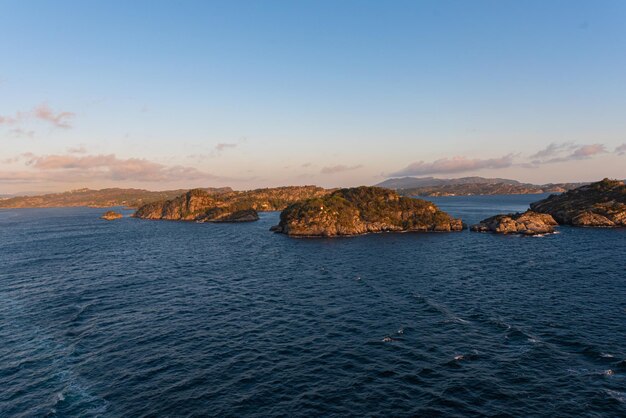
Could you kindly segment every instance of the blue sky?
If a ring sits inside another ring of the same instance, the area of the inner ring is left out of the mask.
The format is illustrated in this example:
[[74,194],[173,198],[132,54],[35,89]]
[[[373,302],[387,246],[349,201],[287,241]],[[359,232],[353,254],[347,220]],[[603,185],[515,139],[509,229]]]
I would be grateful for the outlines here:
[[341,186],[376,183],[391,175],[454,177],[473,175],[509,177],[531,182],[582,181],[606,177],[626,177],[626,27],[626,1],[534,1],[222,1],[56,1],[0,0],[0,193],[30,190],[61,190],[82,187],[133,186],[151,189],[227,185],[244,188],[290,184]]

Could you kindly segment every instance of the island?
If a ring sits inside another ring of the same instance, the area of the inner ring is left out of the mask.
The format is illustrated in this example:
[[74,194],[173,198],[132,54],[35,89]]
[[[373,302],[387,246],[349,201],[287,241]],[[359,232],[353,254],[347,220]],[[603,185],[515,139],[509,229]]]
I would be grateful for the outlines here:
[[559,224],[586,227],[626,227],[626,186],[623,181],[606,179],[580,187],[559,195],[553,195],[530,205],[531,209],[536,212],[550,214]]
[[440,232],[461,231],[465,227],[461,220],[452,217],[439,209],[432,202],[401,196],[394,191],[378,187],[363,186],[337,190],[327,195],[292,204],[281,212],[279,224],[271,228],[272,231],[296,237],[323,237],[346,236],[377,232]]
[[100,218],[108,221],[110,221],[118,219],[123,218],[123,215],[120,213],[113,211],[106,211]]
[[268,188],[245,191],[231,191],[223,193],[213,193],[200,189],[193,189],[172,199],[149,203],[140,207],[133,216],[141,219],[207,222],[243,222],[259,220],[257,211],[273,211],[282,210],[294,202],[328,194],[331,191],[315,186],[291,186],[287,187]]
[[541,235],[555,232],[555,228],[558,224],[551,215],[536,212],[529,210],[523,213],[507,214],[496,215],[481,221],[481,222],[470,227],[471,231],[478,232],[488,232],[502,234],[519,234],[528,236],[537,235]]

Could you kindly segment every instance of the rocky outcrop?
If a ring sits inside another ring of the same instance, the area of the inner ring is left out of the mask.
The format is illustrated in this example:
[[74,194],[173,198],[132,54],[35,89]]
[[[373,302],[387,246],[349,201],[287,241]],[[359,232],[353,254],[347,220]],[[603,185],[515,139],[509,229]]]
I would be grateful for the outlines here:
[[248,209],[232,211],[228,208],[215,208],[206,212],[204,216],[197,219],[197,222],[222,222],[229,223],[258,221],[259,217],[257,211],[253,209]]
[[626,185],[621,181],[605,179],[604,180],[574,189],[560,195],[552,195],[546,199],[531,204],[531,210],[552,215],[559,224],[588,227],[626,227]]
[[459,231],[465,228],[461,220],[453,218],[440,210],[433,203],[422,200],[399,196],[395,191],[376,187],[359,187],[338,190],[326,196],[307,200],[290,206],[281,213],[279,225],[274,226],[271,230],[293,236],[322,236],[326,237],[346,235],[355,235],[373,232],[393,232],[416,231],[423,232],[432,231],[441,232]]
[[123,218],[123,215],[117,212],[113,211],[106,211],[101,217],[101,219],[107,220],[109,221],[118,219]]
[[282,210],[290,204],[300,200],[326,195],[330,191],[314,186],[296,186],[252,190],[248,191],[230,191],[222,193],[210,193],[200,189],[194,189],[173,199],[160,201],[147,204],[141,207],[133,215],[138,218],[147,219],[178,220],[204,222],[241,222],[258,220],[257,211],[265,211]]
[[503,234],[511,234],[536,235],[550,233],[554,233],[554,227],[558,225],[551,215],[539,213],[530,210],[521,213],[502,215],[498,215],[488,218],[473,226],[470,229],[475,232],[489,232]]

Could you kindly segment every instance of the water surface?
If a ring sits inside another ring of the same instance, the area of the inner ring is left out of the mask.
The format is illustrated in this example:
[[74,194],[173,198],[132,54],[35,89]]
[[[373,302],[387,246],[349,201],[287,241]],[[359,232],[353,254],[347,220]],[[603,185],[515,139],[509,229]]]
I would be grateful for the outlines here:
[[[259,222],[243,224],[203,224],[125,219],[109,222],[99,220],[100,208],[3,210],[0,216],[0,416],[385,416],[626,416],[626,230],[560,228],[559,234],[536,238],[469,233],[380,234],[338,239],[292,239],[267,231],[278,219],[278,213],[263,213]],[[476,196],[433,199],[439,206],[471,223],[500,212],[524,210],[537,196]]]

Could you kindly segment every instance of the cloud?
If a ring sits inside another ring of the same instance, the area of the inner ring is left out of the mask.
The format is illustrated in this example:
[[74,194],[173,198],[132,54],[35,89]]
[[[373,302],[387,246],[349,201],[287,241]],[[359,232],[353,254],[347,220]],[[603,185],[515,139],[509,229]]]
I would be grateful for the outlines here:
[[13,116],[6,116],[0,115],[0,125],[12,125],[16,124],[22,120],[23,119],[24,119],[27,114],[28,113],[20,112],[15,112],[17,113]]
[[67,148],[67,152],[71,154],[83,154],[87,153],[87,151],[84,145],[78,145],[80,146]]
[[624,143],[616,148],[615,151],[618,155],[622,155],[626,154],[626,143]]
[[66,129],[71,128],[70,121],[76,115],[72,112],[63,111],[61,112],[55,112],[51,110],[47,104],[43,103],[35,108],[32,112],[33,116],[38,119],[49,122],[57,127]]
[[588,159],[596,155],[605,153],[607,152],[606,148],[603,144],[573,145],[575,144],[564,143],[556,146],[553,153],[543,153],[545,150],[531,156],[531,158],[538,155],[544,155],[544,157],[553,156],[553,158],[545,159],[536,159],[532,161],[530,165],[536,165],[557,163],[578,160]]
[[513,154],[509,154],[502,157],[487,159],[471,159],[461,156],[450,158],[444,158],[428,163],[421,161],[412,163],[403,169],[391,174],[391,176],[397,177],[404,176],[413,176],[437,174],[448,174],[487,169],[507,168],[513,165]]
[[99,155],[46,155],[40,156],[27,153],[19,157],[30,170],[4,172],[0,172],[0,181],[11,181],[34,182],[46,181],[59,182],[78,182],[107,180],[118,181],[161,182],[209,180],[225,179],[205,172],[192,167],[178,166],[169,166],[144,159],[136,158],[118,158],[115,154]]
[[217,152],[221,152],[227,149],[235,148],[239,145],[235,143],[218,143],[215,147],[215,149]]
[[360,168],[363,166],[361,165],[350,166],[342,165],[336,165],[334,166],[329,166],[323,167],[320,171],[321,174],[334,174],[342,172],[355,170]]
[[46,103],[42,103],[31,110],[25,112],[19,111],[13,116],[6,116],[0,115],[0,125],[13,125],[20,124],[29,119],[35,119],[47,122],[57,127],[67,129],[72,127],[70,121],[74,118],[75,113],[66,111],[54,112]]
[[312,166],[313,164],[309,162],[305,163],[300,166],[303,168],[308,168]]
[[565,151],[571,151],[577,147],[573,142],[564,142],[562,143],[551,143],[545,148],[530,156],[529,158],[534,159],[541,159],[551,157],[559,154]]
[[10,130],[9,131],[9,136],[11,136],[17,138],[22,138],[24,137],[29,138],[33,138],[35,133],[33,130],[27,130],[20,128],[15,128]]
[[606,153],[606,147],[602,144],[593,144],[591,145],[584,145],[576,149],[570,156],[573,159],[583,159],[591,157],[598,154]]

